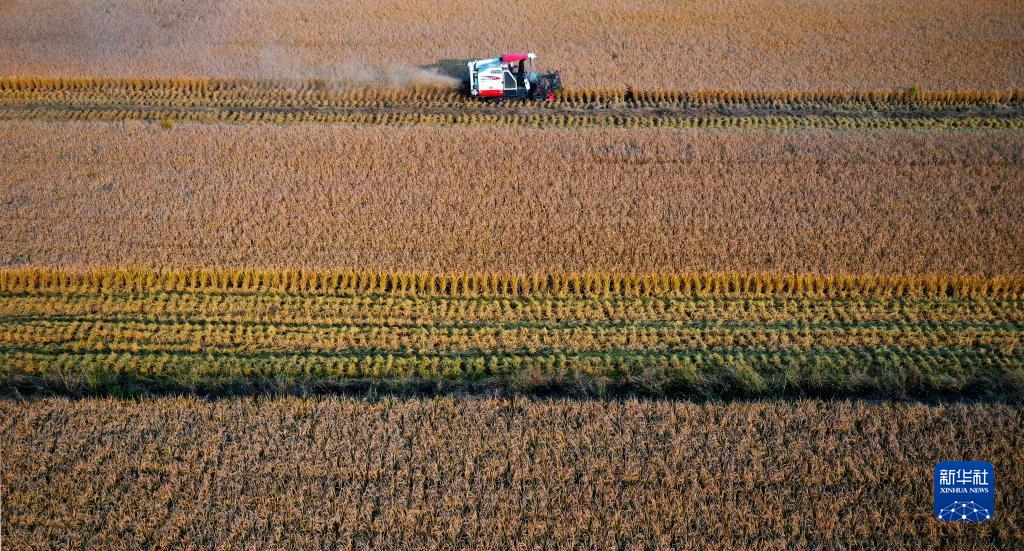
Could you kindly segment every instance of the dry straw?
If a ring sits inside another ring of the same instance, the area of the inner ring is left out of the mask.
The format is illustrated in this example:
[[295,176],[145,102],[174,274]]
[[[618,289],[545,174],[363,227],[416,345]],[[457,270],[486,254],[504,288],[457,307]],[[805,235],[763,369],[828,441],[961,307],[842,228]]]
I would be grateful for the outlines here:
[[0,291],[9,293],[32,292],[139,292],[153,290],[202,290],[336,294],[436,295],[449,296],[517,296],[540,295],[569,296],[676,296],[735,296],[858,297],[896,298],[900,297],[991,298],[1015,300],[1024,297],[1024,277],[922,276],[733,274],[659,274],[637,275],[600,274],[446,274],[311,270],[170,270],[104,269],[75,272],[53,269],[26,269],[0,270]]
[[855,132],[833,131],[755,132],[738,131],[692,132],[617,129],[567,130],[439,128],[356,128],[341,126],[200,125],[56,124],[23,121],[0,124],[0,156],[7,170],[0,189],[0,267],[303,268],[445,273],[831,273],[1017,275],[1024,273],[1020,243],[1024,240],[1024,136],[1016,132]]
[[[975,547],[1014,548],[1024,535],[1024,470],[1011,467],[1024,463],[1024,427],[1019,407],[986,404],[923,404],[827,401],[763,401],[701,404],[644,400],[604,401],[582,400],[277,398],[210,400],[173,397],[135,400],[25,400],[0,403],[0,449],[4,449],[4,537],[29,548],[84,547],[104,541],[132,547],[175,548],[188,539],[203,547],[432,549],[617,548],[787,549],[793,546],[901,548]],[[997,517],[982,527],[943,525],[926,513],[931,501],[930,467],[949,452],[1011,466],[1000,470]]]
[[[515,110],[501,110],[497,104],[473,101],[454,89],[423,86],[404,88],[372,87],[346,87],[324,81],[265,81],[194,79],[11,78],[0,81],[0,118],[115,121],[124,120],[179,120],[205,122],[339,123],[369,125],[433,125],[560,127],[701,128],[1018,128],[1024,126],[1020,91],[919,91],[807,92],[681,91],[617,89],[571,89],[561,92],[555,102],[530,104],[528,116],[520,113],[526,107],[517,104]],[[653,108],[662,110],[653,115],[641,110]],[[745,114],[753,109],[767,114]]]
[[837,89],[847,91],[918,87],[925,90],[1001,90],[1023,86],[1024,53],[1019,45],[1021,10],[1017,1],[969,2],[948,0],[866,1],[853,3],[722,0],[655,0],[639,5],[632,0],[564,1],[527,0],[481,4],[459,0],[411,0],[404,2],[338,2],[334,0],[308,0],[301,2],[253,2],[245,0],[179,0],[159,2],[121,0],[116,11],[92,3],[64,2],[41,9],[5,9],[0,17],[0,36],[4,37],[0,74],[60,76],[241,76],[259,78],[319,78],[350,82],[409,83],[440,80],[431,70],[457,75],[468,57],[486,57],[520,49],[537,51],[542,70],[560,69],[567,84],[581,88],[694,89],[767,91]]

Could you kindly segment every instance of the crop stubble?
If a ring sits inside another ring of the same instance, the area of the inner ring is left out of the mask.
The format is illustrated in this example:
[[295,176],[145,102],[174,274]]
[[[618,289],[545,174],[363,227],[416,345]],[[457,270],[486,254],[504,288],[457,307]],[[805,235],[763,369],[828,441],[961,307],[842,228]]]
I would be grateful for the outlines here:
[[[1000,405],[936,405],[806,401],[694,405],[680,402],[476,400],[238,399],[210,401],[170,398],[139,401],[50,399],[17,403],[0,402],[0,448],[3,452],[5,541],[23,548],[51,548],[56,545],[118,547],[222,547],[383,548],[684,547],[739,548],[856,547],[907,549],[985,546],[1011,548],[1020,541],[1024,432],[1020,407]],[[931,514],[932,467],[948,457],[985,458],[996,465],[996,517],[983,525],[938,522]]]

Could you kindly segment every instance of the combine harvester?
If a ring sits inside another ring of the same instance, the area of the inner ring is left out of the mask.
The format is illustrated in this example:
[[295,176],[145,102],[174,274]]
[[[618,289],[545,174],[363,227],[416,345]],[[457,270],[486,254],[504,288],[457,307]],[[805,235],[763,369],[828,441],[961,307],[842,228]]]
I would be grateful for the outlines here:
[[495,58],[472,61],[468,63],[468,83],[471,96],[483,98],[526,98],[545,101],[553,101],[555,92],[562,89],[560,74],[556,72],[539,75],[535,69],[536,53],[514,53]]

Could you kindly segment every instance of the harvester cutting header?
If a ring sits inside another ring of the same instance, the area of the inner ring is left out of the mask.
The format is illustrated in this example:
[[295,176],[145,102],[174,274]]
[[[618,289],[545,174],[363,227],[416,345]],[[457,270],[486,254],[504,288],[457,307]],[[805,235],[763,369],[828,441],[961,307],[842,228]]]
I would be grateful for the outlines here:
[[555,92],[562,89],[560,74],[556,72],[538,75],[535,68],[536,53],[513,53],[494,58],[473,61],[468,63],[468,78],[470,94],[475,97],[488,98],[527,98],[548,101],[553,100]]

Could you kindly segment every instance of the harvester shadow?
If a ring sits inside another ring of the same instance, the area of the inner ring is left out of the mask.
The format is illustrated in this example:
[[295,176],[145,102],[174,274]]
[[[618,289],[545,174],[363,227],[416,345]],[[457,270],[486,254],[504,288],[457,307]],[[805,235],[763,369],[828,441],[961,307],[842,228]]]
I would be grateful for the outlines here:
[[232,399],[247,396],[349,397],[374,400],[379,398],[424,399],[447,397],[460,399],[491,398],[563,399],[608,401],[645,400],[700,403],[825,400],[876,402],[880,401],[930,404],[949,403],[987,403],[1022,404],[1022,397],[1017,393],[993,390],[986,385],[974,384],[955,392],[929,392],[919,389],[893,393],[878,389],[806,388],[775,392],[752,392],[730,387],[726,380],[709,388],[697,388],[644,375],[615,380],[605,376],[574,374],[564,377],[546,378],[532,373],[486,377],[470,380],[399,378],[358,379],[338,376],[266,375],[187,376],[177,378],[159,375],[105,372],[88,375],[79,373],[51,373],[0,377],[0,402],[43,399],[56,396],[69,399],[112,398],[133,399],[166,396],[189,396],[205,400]]

